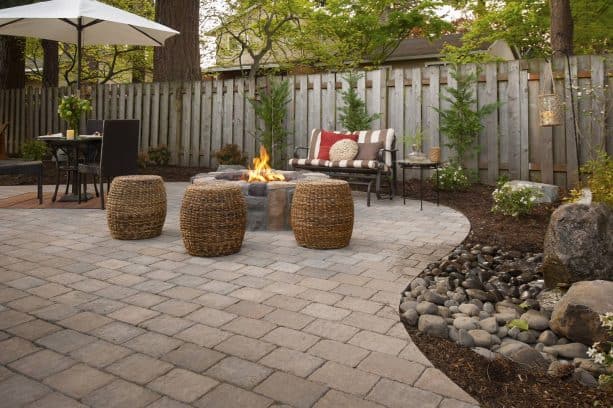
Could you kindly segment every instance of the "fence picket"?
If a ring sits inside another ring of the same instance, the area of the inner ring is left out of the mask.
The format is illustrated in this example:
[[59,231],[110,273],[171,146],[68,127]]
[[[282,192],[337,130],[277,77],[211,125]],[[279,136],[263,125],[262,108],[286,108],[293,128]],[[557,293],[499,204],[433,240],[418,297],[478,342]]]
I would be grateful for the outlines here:
[[147,83],[143,85],[142,111],[141,128],[141,137],[142,141],[141,145],[144,152],[147,152],[151,146],[156,146],[151,143],[151,139],[150,124],[152,119],[151,116],[151,83]]
[[193,167],[200,165],[200,143],[201,137],[200,133],[201,109],[201,81],[193,82],[191,110],[191,137],[189,141],[191,143],[190,150],[190,158],[189,165]]
[[150,139],[150,146],[155,147],[160,146],[159,135],[159,123],[162,121],[155,118],[160,118],[160,83],[153,83],[151,89],[151,96],[152,100],[151,105],[151,114]]

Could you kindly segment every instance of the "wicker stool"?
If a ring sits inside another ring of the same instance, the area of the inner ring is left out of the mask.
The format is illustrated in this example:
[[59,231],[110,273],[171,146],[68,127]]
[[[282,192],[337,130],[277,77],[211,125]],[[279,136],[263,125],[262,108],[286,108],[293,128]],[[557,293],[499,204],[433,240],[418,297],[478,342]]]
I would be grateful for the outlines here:
[[185,248],[190,255],[212,257],[232,254],[240,251],[246,228],[246,215],[247,209],[245,200],[239,187],[228,183],[190,185],[185,192],[180,213],[180,228]]
[[293,197],[291,211],[291,224],[296,240],[300,246],[317,249],[326,249],[341,248],[347,246],[351,238],[354,219],[354,206],[349,185],[346,181],[330,179],[298,182]]
[[107,222],[112,237],[116,239],[131,240],[152,238],[160,235],[165,220],[167,203],[165,187],[161,177],[152,175],[134,175],[132,176],[118,176],[113,179],[107,198]]

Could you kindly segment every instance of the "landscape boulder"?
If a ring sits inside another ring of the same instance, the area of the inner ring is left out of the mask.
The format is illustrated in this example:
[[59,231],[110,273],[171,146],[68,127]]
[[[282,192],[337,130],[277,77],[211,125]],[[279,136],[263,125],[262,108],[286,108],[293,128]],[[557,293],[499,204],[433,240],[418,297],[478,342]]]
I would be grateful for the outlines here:
[[528,187],[540,193],[540,196],[536,198],[535,203],[553,203],[557,201],[559,196],[559,187],[555,185],[541,183],[529,181],[521,180],[512,180],[505,183],[505,186],[510,186],[513,191]]
[[605,204],[601,203],[590,205],[572,203],[560,206],[551,216],[544,243],[544,257],[542,270],[546,287],[552,288],[561,283],[571,284],[575,282],[600,279],[613,280],[613,210]]
[[613,281],[595,280],[575,283],[555,306],[550,321],[550,327],[556,334],[587,345],[591,345],[597,341],[605,341],[608,337],[606,329],[602,327],[598,316],[613,311]]

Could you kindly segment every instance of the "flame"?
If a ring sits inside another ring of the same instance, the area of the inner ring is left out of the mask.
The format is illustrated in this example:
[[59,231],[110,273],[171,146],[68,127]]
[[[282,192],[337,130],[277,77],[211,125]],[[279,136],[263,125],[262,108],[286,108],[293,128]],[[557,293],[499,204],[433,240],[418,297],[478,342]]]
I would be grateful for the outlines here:
[[264,146],[260,146],[260,156],[253,159],[253,169],[249,169],[247,182],[261,182],[280,181],[284,181],[285,177],[281,174],[274,171],[269,165],[270,157],[267,151]]

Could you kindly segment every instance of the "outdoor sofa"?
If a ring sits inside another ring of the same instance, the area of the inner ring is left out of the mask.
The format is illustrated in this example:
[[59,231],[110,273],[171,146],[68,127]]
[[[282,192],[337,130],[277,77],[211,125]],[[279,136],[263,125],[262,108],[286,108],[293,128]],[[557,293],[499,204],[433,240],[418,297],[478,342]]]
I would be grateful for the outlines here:
[[[321,129],[312,129],[308,146],[295,148],[293,158],[289,160],[289,165],[297,170],[304,170],[324,172],[333,178],[339,178],[347,180],[351,184],[361,184],[367,186],[367,205],[370,205],[370,193],[374,184],[374,188],[377,198],[384,197],[383,187],[384,181],[388,188],[386,194],[391,199],[395,193],[396,176],[396,159],[395,136],[394,129],[366,130],[350,133],[341,133],[328,131]],[[346,138],[357,141],[358,150],[355,158],[343,160],[331,160],[329,151],[335,143]],[[301,152],[307,157],[300,157]]]

